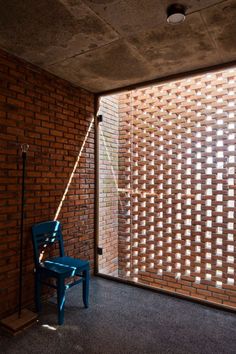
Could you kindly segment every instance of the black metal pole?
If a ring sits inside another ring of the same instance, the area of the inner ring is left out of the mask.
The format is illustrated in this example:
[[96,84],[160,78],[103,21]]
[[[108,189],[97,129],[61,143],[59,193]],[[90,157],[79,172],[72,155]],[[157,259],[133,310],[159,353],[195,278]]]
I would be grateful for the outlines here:
[[23,246],[24,226],[24,216],[25,196],[25,174],[26,158],[26,154],[28,149],[28,145],[25,144],[21,146],[22,152],[22,180],[21,201],[21,214],[20,235],[20,259],[19,280],[19,288],[18,309],[18,315],[19,319],[21,317],[22,303],[22,292],[23,272]]

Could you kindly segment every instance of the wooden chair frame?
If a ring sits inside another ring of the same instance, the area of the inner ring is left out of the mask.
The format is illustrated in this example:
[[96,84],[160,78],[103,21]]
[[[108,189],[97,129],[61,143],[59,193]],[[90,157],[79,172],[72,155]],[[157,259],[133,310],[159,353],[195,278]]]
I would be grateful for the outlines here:
[[[64,318],[65,293],[67,289],[82,282],[83,284],[83,302],[86,309],[88,307],[89,287],[89,261],[65,256],[64,251],[63,237],[62,236],[60,221],[48,221],[37,224],[32,227],[32,238],[34,251],[35,269],[35,296],[36,308],[38,312],[41,311],[41,286],[44,284],[57,290],[57,298],[58,320],[59,325],[63,324]],[[54,245],[52,244],[59,243],[59,252],[61,256],[47,259],[44,261],[41,260],[41,252],[49,246]],[[68,284],[66,281],[67,279],[78,275],[81,278]],[[48,278],[52,278],[56,279],[56,285],[52,284],[47,281]]]

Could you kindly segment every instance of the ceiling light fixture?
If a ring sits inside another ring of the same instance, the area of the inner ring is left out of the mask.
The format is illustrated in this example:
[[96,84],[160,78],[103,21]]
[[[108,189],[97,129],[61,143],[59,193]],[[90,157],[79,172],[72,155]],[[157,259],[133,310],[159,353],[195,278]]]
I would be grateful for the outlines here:
[[185,13],[186,9],[185,6],[184,6],[180,4],[171,4],[167,9],[167,22],[172,25],[176,25],[182,23],[185,19]]

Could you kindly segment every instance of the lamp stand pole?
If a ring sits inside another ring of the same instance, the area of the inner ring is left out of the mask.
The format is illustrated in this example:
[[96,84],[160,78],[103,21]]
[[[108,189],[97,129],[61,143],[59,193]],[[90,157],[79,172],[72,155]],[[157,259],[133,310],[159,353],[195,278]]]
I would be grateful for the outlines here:
[[21,199],[21,214],[20,235],[20,260],[19,281],[19,286],[18,307],[18,318],[22,317],[21,316],[22,304],[22,293],[23,273],[23,246],[24,226],[24,217],[25,197],[25,175],[26,159],[27,153],[29,146],[25,144],[23,144],[22,146],[21,144],[22,154],[22,178]]
[[22,309],[22,300],[23,268],[23,248],[24,226],[24,218],[25,196],[25,172],[27,152],[30,146],[26,144],[21,144],[22,158],[22,173],[21,196],[21,208],[20,231],[20,258],[19,271],[18,304],[18,312],[0,321],[2,327],[13,335],[17,334],[27,327],[33,324],[37,318],[37,314],[26,309]]

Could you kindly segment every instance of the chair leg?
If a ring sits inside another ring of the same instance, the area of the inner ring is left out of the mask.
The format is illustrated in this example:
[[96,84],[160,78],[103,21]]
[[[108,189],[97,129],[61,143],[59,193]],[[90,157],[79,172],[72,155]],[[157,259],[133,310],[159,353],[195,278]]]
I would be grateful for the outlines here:
[[65,288],[64,279],[59,278],[57,281],[57,300],[58,318],[58,324],[61,325],[63,324],[64,320],[64,314],[65,296]]
[[85,308],[88,308],[89,302],[88,303],[89,295],[89,269],[88,269],[84,271],[83,272],[83,301]]
[[37,271],[35,274],[35,301],[36,311],[39,312],[41,311],[41,283],[40,276]]

